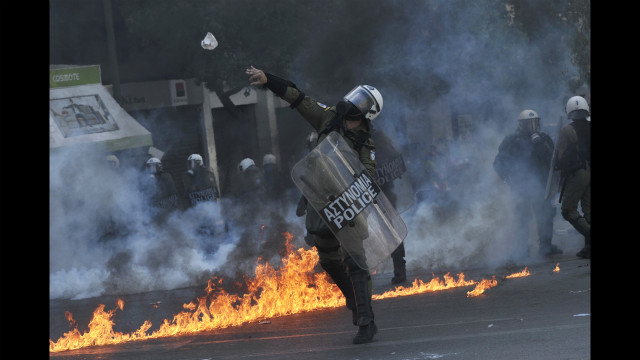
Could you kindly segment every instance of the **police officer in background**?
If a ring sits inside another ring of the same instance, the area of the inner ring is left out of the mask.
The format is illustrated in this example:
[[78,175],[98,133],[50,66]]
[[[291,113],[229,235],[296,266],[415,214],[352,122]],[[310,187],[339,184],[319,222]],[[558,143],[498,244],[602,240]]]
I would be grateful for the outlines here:
[[264,173],[263,170],[256,165],[253,159],[247,157],[240,161],[238,168],[240,172],[240,179],[241,193],[240,197],[249,198],[252,200],[263,200],[265,195]]
[[536,221],[539,240],[539,254],[543,256],[563,253],[560,249],[552,244],[553,222],[555,211],[550,201],[545,199],[545,190],[554,148],[553,140],[545,133],[540,131],[540,118],[536,111],[527,109],[521,112],[518,117],[518,126],[516,132],[506,136],[499,146],[498,152],[493,163],[494,170],[508,185],[514,195],[515,211],[518,221],[516,231],[516,257],[528,256],[528,248],[529,226],[533,212]]
[[[591,209],[590,186],[590,109],[586,100],[580,96],[574,96],[567,101],[566,108],[567,118],[573,121],[561,128],[557,146],[557,157],[556,168],[560,171],[562,188],[560,196],[561,208],[561,215],[566,220],[584,237],[584,247],[575,256],[590,259],[590,231]],[[578,204],[582,208],[583,215],[578,212]]]
[[[375,177],[375,146],[370,136],[371,128],[370,121],[378,115],[382,107],[382,97],[378,90],[368,85],[355,86],[336,106],[329,107],[307,96],[292,82],[252,67],[246,70],[251,85],[264,86],[289,103],[291,108],[297,110],[302,116],[318,133],[318,142],[320,142],[331,132],[336,130],[355,151],[371,177]],[[369,269],[360,267],[353,256],[359,256],[364,258],[365,254],[349,254],[341,248],[340,243],[314,209],[307,208],[306,225],[308,233],[313,234],[321,265],[341,290],[346,299],[347,306],[353,313],[353,323],[360,328],[353,340],[354,344],[371,342],[377,330],[371,305],[372,287]]]
[[151,205],[155,208],[160,210],[160,215],[165,215],[176,209],[181,209],[175,184],[173,178],[170,173],[164,171],[161,161],[155,157],[150,157],[145,164],[145,171],[148,176],[143,176],[142,185],[148,191],[151,196]]
[[279,199],[282,192],[284,188],[278,167],[277,168],[276,158],[274,154],[269,153],[264,155],[262,163],[262,167],[264,179],[264,183],[265,189],[269,198],[275,199]]
[[191,154],[187,160],[187,169],[182,175],[182,179],[184,188],[184,192],[187,199],[187,207],[195,206],[198,202],[205,201],[214,201],[219,198],[214,173],[209,168],[204,165],[202,156],[198,154]]

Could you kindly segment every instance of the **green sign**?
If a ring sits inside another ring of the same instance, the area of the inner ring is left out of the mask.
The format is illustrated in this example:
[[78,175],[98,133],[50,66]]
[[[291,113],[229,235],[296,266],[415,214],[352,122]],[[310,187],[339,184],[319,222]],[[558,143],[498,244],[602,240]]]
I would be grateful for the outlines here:
[[50,88],[54,88],[93,84],[100,84],[101,82],[100,65],[91,65],[93,66],[78,67],[54,69],[50,69]]

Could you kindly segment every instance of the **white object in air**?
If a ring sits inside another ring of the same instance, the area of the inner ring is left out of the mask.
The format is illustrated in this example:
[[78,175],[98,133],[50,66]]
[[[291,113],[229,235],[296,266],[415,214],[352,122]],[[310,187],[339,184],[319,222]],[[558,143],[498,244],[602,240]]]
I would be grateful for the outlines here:
[[208,32],[205,37],[202,41],[201,44],[202,48],[206,49],[207,50],[212,50],[217,47],[218,43],[216,39],[211,32]]

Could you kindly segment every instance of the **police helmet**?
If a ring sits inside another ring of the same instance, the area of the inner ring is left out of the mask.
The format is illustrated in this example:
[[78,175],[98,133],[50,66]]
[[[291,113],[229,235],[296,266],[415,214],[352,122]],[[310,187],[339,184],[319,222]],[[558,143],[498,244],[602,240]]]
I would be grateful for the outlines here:
[[107,161],[111,167],[115,168],[119,168],[119,159],[114,155],[107,155],[106,158]]
[[366,119],[371,120],[378,116],[383,106],[383,99],[381,94],[375,87],[368,85],[358,85],[351,90],[343,99],[347,102],[353,105],[363,114]]
[[519,114],[518,119],[519,127],[521,130],[530,132],[531,133],[540,131],[540,118],[537,113],[537,112],[533,110],[528,109],[523,111]]
[[276,159],[275,155],[271,154],[265,154],[263,158],[263,166],[267,164],[276,164]]
[[198,166],[203,166],[203,160],[201,155],[197,154],[191,154],[188,158],[188,169],[191,170],[195,169]]
[[156,157],[152,157],[146,161],[146,168],[148,173],[152,174],[156,174],[162,171],[162,165],[161,161],[157,158]]
[[245,158],[239,163],[238,168],[243,172],[247,170],[250,166],[254,166],[255,164],[255,162],[250,158]]
[[583,97],[579,96],[575,96],[570,98],[567,102],[566,107],[566,112],[568,119],[585,119],[589,122],[591,120],[590,115],[590,111],[589,106],[587,102]]

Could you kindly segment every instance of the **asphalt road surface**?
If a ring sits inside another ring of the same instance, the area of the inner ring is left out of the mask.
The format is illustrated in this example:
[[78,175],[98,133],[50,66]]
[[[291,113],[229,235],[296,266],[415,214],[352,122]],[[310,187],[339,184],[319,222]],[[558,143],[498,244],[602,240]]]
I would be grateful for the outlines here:
[[[377,300],[372,304],[379,330],[372,343],[353,345],[352,339],[358,329],[351,324],[351,314],[346,308],[330,309],[274,318],[264,323],[256,323],[192,335],[131,342],[117,345],[98,346],[49,354],[52,359],[130,359],[134,360],[271,359],[351,359],[355,360],[380,359],[416,360],[421,359],[591,359],[591,260],[579,259],[574,255],[582,247],[582,238],[566,224],[560,223],[553,240],[564,250],[563,254],[544,259],[537,259],[496,269],[463,269],[466,280],[496,277],[498,284],[476,297],[466,297],[472,286],[408,296]],[[200,287],[125,296],[126,312],[117,312],[113,319],[116,324],[115,331],[134,332],[146,319],[156,324],[183,310],[182,305],[203,294],[203,289]],[[87,324],[97,304],[107,304],[114,309],[116,297],[105,297],[80,300],[50,300],[50,339],[55,341],[70,329],[62,314],[69,310],[79,324]],[[373,275],[374,294],[381,294],[394,288],[390,283],[391,273]],[[408,273],[410,279],[417,277],[427,283],[435,274]],[[505,278],[510,274],[523,270],[526,265],[530,273],[529,277]],[[554,272],[557,263],[561,271]]]

